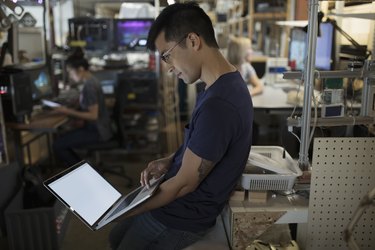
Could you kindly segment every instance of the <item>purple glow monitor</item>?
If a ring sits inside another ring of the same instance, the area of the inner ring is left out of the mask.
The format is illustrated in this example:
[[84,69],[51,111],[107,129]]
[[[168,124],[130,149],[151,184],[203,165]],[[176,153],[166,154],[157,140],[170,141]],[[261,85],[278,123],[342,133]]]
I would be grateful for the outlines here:
[[119,19],[116,23],[116,41],[118,50],[135,50],[146,47],[147,38],[149,30],[153,22],[153,19]]

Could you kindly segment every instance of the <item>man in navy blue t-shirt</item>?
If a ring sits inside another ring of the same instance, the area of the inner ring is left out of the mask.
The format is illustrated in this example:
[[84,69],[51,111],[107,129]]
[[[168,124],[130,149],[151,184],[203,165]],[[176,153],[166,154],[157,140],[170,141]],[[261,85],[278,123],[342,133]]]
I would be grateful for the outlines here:
[[251,145],[252,137],[253,108],[251,98],[245,82],[234,66],[228,63],[219,50],[210,19],[199,6],[193,3],[171,5],[165,8],[154,22],[149,33],[148,42],[149,49],[159,51],[161,59],[167,64],[168,71],[173,73],[189,85],[201,79],[205,84],[205,88],[199,95],[189,123],[185,128],[184,144],[171,156],[150,162],[141,174],[140,183],[147,186],[150,178],[165,174],[165,179],[154,196],[125,215],[126,219],[118,223],[111,232],[110,241],[112,249],[181,249],[192,244],[198,240],[212,227],[239,180],[247,161]]

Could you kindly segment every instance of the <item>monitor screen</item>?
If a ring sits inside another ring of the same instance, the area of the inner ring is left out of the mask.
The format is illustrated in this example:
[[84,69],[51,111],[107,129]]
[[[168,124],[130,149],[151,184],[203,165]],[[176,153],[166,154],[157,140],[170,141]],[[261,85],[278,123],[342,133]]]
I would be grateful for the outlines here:
[[[20,63],[35,62],[45,62],[45,54],[44,47],[45,49],[43,31],[41,27],[19,27],[18,34],[18,59]],[[38,44],[41,46],[34,46]]]
[[32,90],[32,97],[34,101],[38,101],[41,99],[45,98],[49,98],[53,96],[53,87],[51,78],[47,66],[40,66],[42,67],[38,67],[29,69],[25,69],[25,72],[29,74],[31,82]]
[[302,29],[296,28],[291,30],[291,36],[289,48],[289,59],[288,57],[289,65],[292,70],[297,70],[302,71],[304,68],[305,59],[306,55],[307,41],[306,42],[307,35]]
[[[316,54],[315,67],[320,70],[331,70],[333,67],[334,49],[334,29],[333,25],[329,22],[325,22],[320,24],[320,36],[317,37],[316,50]],[[299,28],[295,28],[291,30],[289,50],[289,65],[292,70],[296,70],[303,71],[307,55],[307,33]]]
[[321,35],[317,37],[316,58],[316,63],[315,61],[316,67],[317,69],[326,70],[332,70],[333,60],[334,34],[334,28],[332,24],[328,22],[325,22],[320,24],[320,31]]
[[79,17],[69,19],[69,37],[72,41],[77,40],[86,42],[85,46],[85,50],[90,51],[108,51],[112,49],[112,39],[111,35],[113,30],[112,29],[112,20],[105,18],[85,18]]
[[153,19],[116,19],[115,22],[115,37],[116,49],[121,51],[122,50],[146,50],[147,38],[149,30],[153,22]]

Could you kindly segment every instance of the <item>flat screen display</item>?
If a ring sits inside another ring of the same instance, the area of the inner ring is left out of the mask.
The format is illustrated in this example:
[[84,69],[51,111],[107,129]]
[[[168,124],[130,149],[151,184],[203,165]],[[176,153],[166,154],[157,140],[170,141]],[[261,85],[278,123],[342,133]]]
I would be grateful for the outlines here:
[[289,59],[288,57],[289,64],[292,70],[297,70],[302,71],[304,68],[306,54],[307,46],[307,35],[302,29],[296,28],[297,29],[292,29],[291,33],[291,37],[289,49]]
[[333,62],[333,53],[332,53],[334,42],[334,28],[332,24],[328,22],[326,23],[321,23],[320,27],[320,31],[321,35],[317,39],[316,60],[315,64],[317,69],[326,70],[331,70],[332,68],[331,66]]
[[[322,70],[330,70],[332,69],[334,54],[333,55],[334,41],[334,28],[332,24],[328,22],[320,24],[320,36],[317,37],[316,50],[316,57],[315,64],[317,69]],[[307,33],[299,28],[294,28],[291,32],[289,48],[289,64],[292,70],[296,70],[303,71],[306,60],[307,54]]]
[[115,39],[117,50],[146,50],[146,48],[148,33],[153,22],[153,19],[117,19],[115,22]]
[[24,70],[29,74],[30,78],[32,87],[32,97],[34,101],[38,101],[43,98],[53,97],[53,88],[51,78],[47,66],[42,66],[44,67]]
[[69,35],[71,40],[86,41],[85,50],[90,51],[109,51],[113,47],[112,36],[113,31],[112,24],[113,23],[112,19],[102,18],[85,18],[80,17],[69,19]]
[[75,210],[84,220],[92,226],[122,195],[115,189],[103,178],[87,163],[75,169],[64,176],[47,185],[72,208],[71,209]]

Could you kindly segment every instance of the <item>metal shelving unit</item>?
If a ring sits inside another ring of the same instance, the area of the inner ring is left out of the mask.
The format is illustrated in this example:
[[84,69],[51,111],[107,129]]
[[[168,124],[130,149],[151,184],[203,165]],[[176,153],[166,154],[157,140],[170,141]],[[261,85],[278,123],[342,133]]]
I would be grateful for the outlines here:
[[[318,121],[312,120],[311,114],[312,110],[311,98],[313,91],[314,82],[316,78],[353,77],[362,77],[364,80],[362,99],[361,116],[349,119],[352,125],[359,124],[374,124],[374,117],[369,112],[368,107],[370,88],[370,86],[374,84],[373,82],[375,74],[375,61],[371,60],[367,61],[360,70],[332,71],[320,72],[315,69],[315,56],[308,56],[303,73],[298,73],[288,72],[284,73],[284,79],[299,79],[303,78],[305,83],[304,100],[302,116],[299,120],[291,119],[288,121],[291,125],[296,124],[301,127],[301,140],[299,156],[299,165],[303,170],[307,170],[309,166],[309,161],[308,152],[310,141],[310,128],[311,124],[319,122],[319,125],[324,125],[333,126],[344,125],[348,123],[348,119],[339,119],[332,123],[332,120],[320,118]],[[309,0],[309,10],[308,21],[309,25],[308,32],[308,47],[309,55],[315,55],[316,53],[318,14],[319,0]]]

